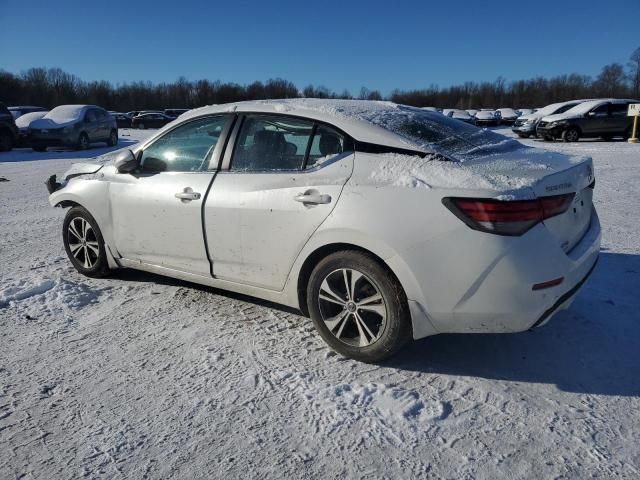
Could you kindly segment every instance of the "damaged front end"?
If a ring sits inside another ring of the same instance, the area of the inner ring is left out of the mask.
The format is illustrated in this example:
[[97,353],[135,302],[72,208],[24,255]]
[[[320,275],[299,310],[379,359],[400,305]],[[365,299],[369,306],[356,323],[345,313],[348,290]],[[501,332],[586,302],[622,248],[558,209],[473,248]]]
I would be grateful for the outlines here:
[[89,163],[78,163],[72,165],[70,169],[65,172],[62,177],[62,182],[57,182],[57,175],[52,175],[44,182],[50,195],[51,194],[64,187],[69,180],[75,177],[97,173],[103,166],[103,164]]

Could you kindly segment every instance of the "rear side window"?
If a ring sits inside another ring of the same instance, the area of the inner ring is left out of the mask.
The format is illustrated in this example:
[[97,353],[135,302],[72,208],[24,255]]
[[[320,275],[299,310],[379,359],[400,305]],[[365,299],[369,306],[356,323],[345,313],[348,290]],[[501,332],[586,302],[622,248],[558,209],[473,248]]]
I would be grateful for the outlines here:
[[302,168],[306,152],[313,130],[313,122],[293,118],[263,115],[249,115],[244,120],[238,138],[231,163],[231,170],[242,171],[298,170]]
[[345,151],[345,137],[336,131],[326,126],[317,126],[311,145],[308,159],[306,167],[308,169],[320,166]]
[[619,117],[625,117],[627,116],[628,108],[628,104],[624,103],[615,103],[617,104],[612,104],[610,110],[612,116]]
[[141,159],[141,166],[144,171],[159,172],[163,171],[188,172],[207,171],[209,158],[217,143],[228,120],[226,116],[219,116],[200,119],[186,123],[170,131],[144,150]]

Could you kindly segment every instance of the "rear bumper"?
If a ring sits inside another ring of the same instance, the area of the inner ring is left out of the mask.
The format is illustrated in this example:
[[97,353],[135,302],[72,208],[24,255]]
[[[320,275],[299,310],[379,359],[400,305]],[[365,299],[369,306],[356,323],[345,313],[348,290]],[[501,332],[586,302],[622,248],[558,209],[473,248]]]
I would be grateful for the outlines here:
[[[423,261],[416,257],[412,258],[413,273],[421,287],[423,298],[417,300],[428,314],[429,321],[437,333],[510,333],[524,331],[542,325],[551,319],[556,312],[569,307],[576,294],[593,270],[599,255],[601,235],[599,219],[594,208],[588,229],[580,240],[569,252],[565,252],[544,224],[539,224],[521,237],[506,238],[474,231],[457,230],[437,241],[440,245],[432,245],[433,250],[459,252],[455,260],[432,258]],[[560,278],[562,282],[554,286],[538,290],[533,289],[534,285]]]

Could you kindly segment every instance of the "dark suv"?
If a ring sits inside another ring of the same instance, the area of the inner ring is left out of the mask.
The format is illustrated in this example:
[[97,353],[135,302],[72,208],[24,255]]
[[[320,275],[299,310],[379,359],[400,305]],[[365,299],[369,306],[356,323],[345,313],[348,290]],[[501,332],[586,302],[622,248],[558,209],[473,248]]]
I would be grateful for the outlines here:
[[629,139],[631,133],[633,117],[627,116],[628,104],[633,103],[640,103],[638,100],[622,99],[601,99],[584,102],[560,114],[552,115],[542,118],[537,127],[537,135],[548,140],[560,138],[568,142],[573,142],[583,138],[595,138],[600,137],[607,141],[617,136]]
[[17,142],[18,136],[18,130],[15,124],[14,117],[4,104],[0,102],[0,151],[10,151]]

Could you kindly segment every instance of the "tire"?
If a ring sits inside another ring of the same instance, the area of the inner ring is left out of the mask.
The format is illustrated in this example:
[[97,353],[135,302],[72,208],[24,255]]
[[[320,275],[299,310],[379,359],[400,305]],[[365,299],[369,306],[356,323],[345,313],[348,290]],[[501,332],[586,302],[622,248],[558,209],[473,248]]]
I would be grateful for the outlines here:
[[528,134],[524,134],[520,133],[517,135],[521,138],[526,139],[530,137],[530,135]]
[[[392,273],[371,254],[352,250],[346,250],[331,254],[319,262],[311,273],[307,287],[307,306],[316,329],[330,347],[343,356],[367,363],[376,363],[388,358],[397,352],[411,337],[411,324],[406,296],[401,286]],[[366,304],[362,299],[371,299]]]
[[110,270],[108,264],[103,238],[97,223],[87,210],[77,205],[68,211],[63,222],[63,241],[66,253],[75,269],[80,273],[86,276],[96,278],[103,277],[109,274]]
[[37,152],[45,152],[47,149],[47,147],[45,146],[33,146],[32,149]]
[[117,130],[113,129],[112,129],[110,133],[110,135],[107,141],[107,145],[110,147],[116,146],[118,142],[118,134]]
[[2,152],[11,151],[14,145],[13,144],[13,139],[10,133],[4,130],[0,130],[0,152]]
[[88,135],[84,132],[82,132],[79,136],[78,141],[76,147],[77,150],[85,150],[89,148],[90,144]]
[[568,128],[562,132],[562,137],[563,141],[568,142],[576,142],[579,140],[580,136],[580,132],[577,128],[573,127]]

